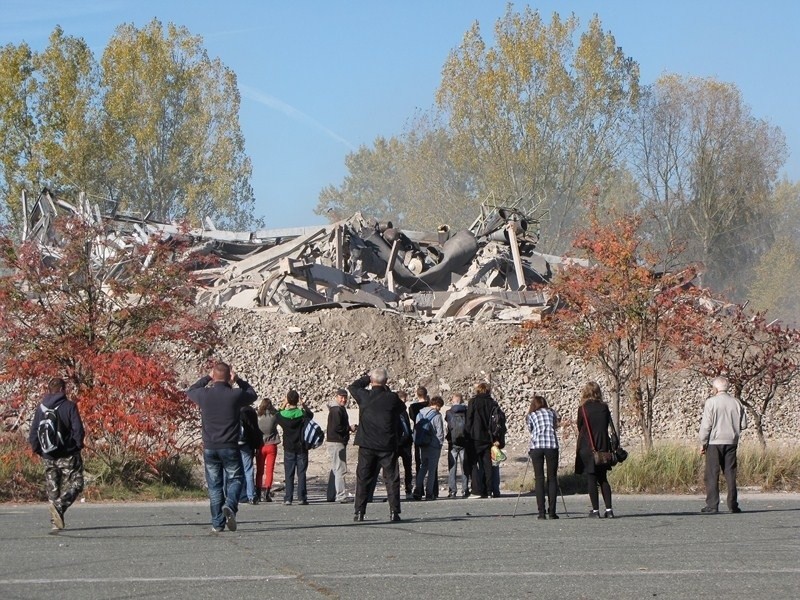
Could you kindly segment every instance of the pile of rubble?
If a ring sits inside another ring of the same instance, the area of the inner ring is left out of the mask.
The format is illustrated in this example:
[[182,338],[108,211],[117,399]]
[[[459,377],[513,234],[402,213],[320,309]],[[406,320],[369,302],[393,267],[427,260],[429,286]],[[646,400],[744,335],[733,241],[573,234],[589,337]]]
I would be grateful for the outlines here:
[[[452,319],[432,322],[407,318],[399,313],[366,307],[357,310],[283,314],[222,307],[218,313],[218,323],[224,342],[214,356],[230,362],[264,396],[281,399],[290,388],[296,389],[315,412],[324,410],[337,388],[344,387],[373,366],[385,366],[389,369],[391,387],[412,393],[418,385],[425,385],[431,395],[442,395],[447,401],[454,391],[471,396],[478,381],[491,381],[494,394],[508,415],[511,442],[527,440],[524,421],[533,392],[543,394],[564,418],[560,435],[563,443],[572,443],[581,389],[588,380],[597,380],[608,395],[603,374],[594,366],[549,347],[545,341],[534,336],[522,339],[519,324],[495,320]],[[683,440],[695,442],[704,404],[709,392],[707,381],[687,371],[664,374],[663,386],[654,409],[654,436],[661,440]],[[765,430],[770,440],[793,439],[800,424],[800,384],[793,384],[776,399],[765,420]],[[180,350],[171,353],[180,364],[181,378],[187,385],[207,370],[207,356],[196,357]],[[623,409],[622,430],[626,443],[635,446],[641,436],[632,415]],[[752,427],[745,432],[744,441],[754,441]]]
[[198,304],[217,307],[226,306],[287,313],[368,306],[439,320],[451,317],[492,318],[515,321],[538,317],[546,306],[546,295],[530,286],[547,282],[563,260],[537,252],[538,223],[515,208],[482,206],[480,215],[469,229],[453,232],[444,224],[435,233],[403,230],[356,213],[348,219],[325,226],[238,232],[218,230],[208,218],[203,228],[187,230],[176,225],[100,209],[82,196],[76,205],[55,197],[45,190],[31,207],[23,195],[23,239],[35,238],[44,245],[55,243],[50,229],[59,213],[71,213],[104,225],[121,247],[178,236],[190,239],[194,251],[217,256],[218,266],[198,271]]

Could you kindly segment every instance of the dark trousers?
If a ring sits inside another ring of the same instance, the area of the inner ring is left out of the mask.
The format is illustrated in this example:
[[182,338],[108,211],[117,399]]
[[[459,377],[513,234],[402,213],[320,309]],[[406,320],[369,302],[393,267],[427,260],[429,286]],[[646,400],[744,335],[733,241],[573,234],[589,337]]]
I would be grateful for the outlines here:
[[706,506],[714,509],[718,508],[719,500],[719,474],[722,469],[727,485],[727,505],[730,510],[738,509],[738,496],[736,480],[737,466],[737,445],[709,445],[706,450],[705,480],[706,494]]
[[471,451],[471,456],[469,461],[472,466],[473,470],[471,481],[472,485],[472,493],[481,496],[487,496],[492,493],[493,485],[492,477],[491,446],[483,448],[473,448]]
[[403,480],[406,494],[412,494],[413,490],[412,456],[412,446],[410,445],[401,446],[399,450],[399,457],[402,461],[404,476]]
[[375,484],[380,469],[383,469],[388,501],[391,512],[400,513],[400,484],[397,452],[388,452],[359,447],[356,475],[355,513],[365,514],[368,500],[369,491]]
[[[540,515],[545,515],[545,487],[547,487],[547,505],[549,510],[549,514],[553,515],[556,513],[557,491],[557,473],[558,469],[559,453],[558,449],[530,449],[529,454],[532,462],[535,479],[535,489],[538,511]],[[545,481],[545,462],[547,475]]]
[[587,473],[587,482],[588,492],[593,510],[599,510],[599,505],[598,486],[602,495],[606,509],[612,509],[612,492],[607,478],[608,468],[595,466],[595,473]]
[[284,451],[285,486],[284,495],[284,501],[290,502],[293,500],[294,486],[294,479],[295,473],[297,474],[298,492],[298,500],[301,502],[307,501],[307,488],[306,475],[308,463],[308,452],[298,453]]

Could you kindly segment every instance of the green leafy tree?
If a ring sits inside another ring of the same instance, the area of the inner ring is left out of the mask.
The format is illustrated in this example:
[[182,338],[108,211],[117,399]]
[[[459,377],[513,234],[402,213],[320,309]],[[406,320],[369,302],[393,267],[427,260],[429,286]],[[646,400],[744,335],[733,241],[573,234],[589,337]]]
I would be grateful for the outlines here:
[[435,108],[413,121],[401,137],[378,138],[371,148],[363,147],[345,159],[349,172],[341,186],[323,189],[316,212],[336,219],[360,209],[381,219],[398,219],[406,226],[431,228],[444,223],[457,227],[468,226],[479,213],[480,202],[489,197],[502,204],[514,204],[534,217],[549,214],[542,226],[542,246],[551,251],[563,251],[569,240],[571,226],[584,215],[583,200],[597,190],[618,189],[625,177],[621,175],[619,161],[623,130],[638,99],[638,66],[622,53],[611,34],[603,31],[599,19],[592,19],[586,31],[578,35],[579,21],[574,15],[563,21],[556,13],[548,24],[531,8],[517,14],[510,8],[495,26],[495,47],[487,47],[477,23],[465,34],[463,42],[451,53],[444,66]]
[[356,152],[350,153],[344,159],[349,172],[340,187],[328,186],[321,191],[316,213],[327,216],[331,221],[337,221],[347,217],[358,211],[381,220],[390,220],[399,224],[405,198],[400,173],[405,147],[399,138],[389,138],[377,137],[372,148],[361,146]]
[[328,186],[321,192],[316,212],[333,220],[341,219],[359,211],[383,221],[388,220],[408,228],[433,229],[445,223],[455,228],[464,228],[470,225],[477,213],[477,204],[467,201],[473,194],[470,190],[470,179],[459,170],[452,159],[452,143],[446,131],[440,127],[431,126],[426,115],[421,117],[403,136],[387,139],[378,137],[371,148],[362,146],[357,152],[349,154],[345,159],[349,173],[340,187]]
[[46,50],[36,54],[25,44],[0,48],[0,190],[5,220],[18,225],[22,219],[20,200],[23,189],[34,195],[45,187],[68,196],[82,191],[99,201],[110,200],[119,208],[166,221],[199,220],[207,216],[224,226],[241,227],[252,221],[254,201],[250,182],[251,170],[238,120],[240,98],[234,74],[218,60],[209,59],[200,39],[182,28],[153,21],[140,30],[130,25],[119,26],[98,64],[83,39],[66,36],[59,26],[52,33]]
[[760,258],[755,270],[755,276],[748,293],[749,304],[754,310],[767,313],[771,319],[778,319],[789,325],[796,326],[800,321],[800,239],[800,184],[783,181],[777,187],[772,204],[772,216],[770,220],[775,233],[775,240],[771,247]]
[[599,17],[592,18],[586,30],[578,36],[579,20],[573,15],[563,20],[557,13],[546,24],[537,11],[528,8],[516,14],[509,5],[506,15],[495,24],[495,46],[487,47],[477,22],[466,34],[460,46],[447,58],[436,100],[446,119],[455,145],[454,157],[476,180],[477,195],[513,199],[532,198],[522,209],[547,211],[550,217],[542,226],[542,243],[549,251],[561,251],[570,243],[572,225],[583,216],[583,200],[606,180],[617,163],[624,140],[622,133],[638,100],[638,65],[625,55],[611,34],[603,31]]
[[643,98],[631,159],[649,215],[654,219],[653,234],[668,240],[680,239],[686,243],[688,259],[706,264],[705,284],[719,289],[725,287],[740,297],[744,295],[749,270],[772,243],[773,232],[771,226],[771,194],[786,156],[785,138],[779,129],[753,116],[736,86],[710,79],[666,75],[658,80]]
[[106,48],[101,61],[102,73],[105,145],[110,155],[115,157],[108,175],[108,186],[122,206],[168,220],[199,220],[207,215],[231,226],[242,225],[251,216],[253,197],[250,185],[251,163],[244,153],[244,140],[238,121],[240,99],[235,74],[218,60],[209,59],[200,37],[191,35],[187,29],[170,24],[165,28],[156,19],[140,30],[129,24],[120,26]]
[[36,95],[37,83],[32,75],[34,71],[33,54],[27,43],[19,46],[7,45],[0,49],[0,189],[5,201],[2,205],[2,216],[5,221],[11,221],[18,218],[22,191],[32,182],[38,187],[39,183],[37,176],[38,167],[34,159],[34,145],[37,135],[37,131],[34,114],[30,109]]

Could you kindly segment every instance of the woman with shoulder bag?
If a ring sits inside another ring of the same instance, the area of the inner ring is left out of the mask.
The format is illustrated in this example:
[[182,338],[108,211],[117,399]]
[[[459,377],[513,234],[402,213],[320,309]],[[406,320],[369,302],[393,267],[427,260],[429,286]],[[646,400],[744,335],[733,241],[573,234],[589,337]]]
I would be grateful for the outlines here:
[[[545,506],[545,485],[547,486],[548,511],[550,519],[558,519],[556,512],[556,504],[558,485],[557,476],[559,457],[559,446],[556,430],[559,419],[554,410],[548,407],[545,398],[539,395],[535,395],[532,400],[526,418],[527,429],[531,435],[529,450],[529,454],[533,467],[535,478],[535,489],[538,511],[538,519],[542,520],[546,519]],[[545,484],[545,461],[547,466],[547,479]]]
[[608,405],[603,401],[600,387],[596,382],[590,381],[583,388],[577,417],[578,435],[575,468],[576,475],[586,473],[589,496],[592,508],[590,517],[600,517],[598,487],[602,494],[605,506],[604,518],[614,518],[611,488],[607,478],[608,472],[611,468],[612,452],[611,442],[608,432],[611,421],[611,415]]

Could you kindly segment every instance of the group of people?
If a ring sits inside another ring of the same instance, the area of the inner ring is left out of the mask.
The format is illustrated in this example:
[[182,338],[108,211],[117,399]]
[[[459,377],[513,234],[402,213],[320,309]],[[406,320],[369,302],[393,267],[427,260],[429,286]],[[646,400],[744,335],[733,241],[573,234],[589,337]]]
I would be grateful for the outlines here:
[[[699,433],[702,454],[706,456],[705,471],[706,505],[700,511],[704,514],[719,513],[719,476],[722,469],[727,485],[727,507],[732,514],[742,513],[739,507],[736,482],[738,441],[742,430],[747,427],[746,411],[741,403],[729,393],[729,381],[724,377],[718,376],[711,383],[714,394],[706,400]],[[614,518],[611,487],[608,480],[611,463],[597,458],[618,450],[619,443],[608,404],[604,402],[600,386],[592,381],[583,386],[577,416],[577,433],[575,473],[585,474],[591,507],[589,517]],[[556,506],[558,487],[557,475],[559,459],[559,444],[557,434],[559,417],[542,396],[534,395],[526,419],[527,428],[531,435],[529,454],[534,470],[536,499],[539,519],[557,519]],[[605,510],[600,512],[599,499],[602,495]]]
[[[448,497],[457,498],[460,480],[462,497],[499,496],[499,471],[491,456],[505,444],[505,418],[486,381],[476,384],[474,396],[465,404],[462,394],[452,394],[448,410],[442,415],[444,400],[438,396],[429,398],[425,387],[417,388],[415,401],[406,408],[406,394],[390,390],[385,368],[376,368],[337,392],[328,412],[327,441],[330,470],[327,501],[349,503],[345,482],[348,444],[352,433],[358,450],[353,521],[363,521],[381,472],[385,482],[390,522],[401,522],[399,461],[403,463],[406,499],[435,500],[439,492],[437,467],[445,443],[448,449]],[[292,389],[278,408],[265,398],[253,409],[258,394],[249,383],[234,373],[228,364],[219,362],[187,390],[187,397],[200,408],[204,467],[210,505],[212,532],[236,531],[239,502],[272,501],[273,473],[282,431],[285,475],[284,504],[293,504],[295,476],[299,504],[308,504],[306,481],[308,446],[303,432],[313,413]],[[52,528],[57,530],[65,527],[64,514],[83,489],[83,427],[77,405],[67,398],[64,379],[54,378],[33,418],[29,438],[32,449],[43,457]],[[701,452],[706,455],[706,513],[718,513],[720,469],[724,472],[728,488],[727,504],[731,512],[739,513],[736,484],[736,453],[740,431],[746,427],[746,415],[741,403],[727,392],[729,383],[723,376],[712,381],[715,394],[706,401],[700,431]],[[612,493],[607,475],[611,465],[596,459],[597,454],[614,451],[617,441],[610,412],[597,382],[584,385],[577,414],[577,447],[574,472],[586,474],[592,517],[613,518]],[[530,436],[529,454],[535,477],[535,490],[539,519],[557,519],[558,467],[559,462],[558,415],[541,395],[533,396],[525,420]],[[58,423],[59,447],[44,447],[43,426],[48,419]],[[358,406],[359,424],[351,426],[347,410],[348,392]],[[599,496],[603,496],[604,512],[600,513]]]

